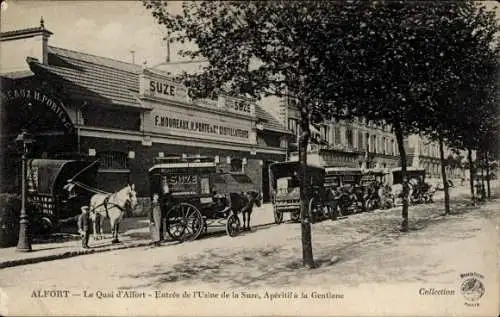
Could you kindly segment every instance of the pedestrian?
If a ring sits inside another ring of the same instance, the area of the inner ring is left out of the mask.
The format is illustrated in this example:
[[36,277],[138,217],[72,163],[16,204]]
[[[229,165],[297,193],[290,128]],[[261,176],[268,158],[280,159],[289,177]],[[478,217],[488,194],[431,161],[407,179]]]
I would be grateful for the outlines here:
[[87,206],[82,206],[81,209],[82,212],[78,218],[78,231],[81,237],[82,243],[82,247],[85,249],[89,248],[88,244],[90,231],[90,222],[89,207]]
[[161,207],[159,199],[159,195],[155,193],[152,198],[152,206],[150,214],[150,229],[152,240],[156,246],[159,246],[163,236],[162,215]]

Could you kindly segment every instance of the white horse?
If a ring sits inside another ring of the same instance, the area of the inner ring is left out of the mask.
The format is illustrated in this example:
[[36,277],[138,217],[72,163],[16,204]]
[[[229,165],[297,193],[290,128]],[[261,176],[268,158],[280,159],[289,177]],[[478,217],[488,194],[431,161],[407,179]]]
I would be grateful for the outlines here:
[[[135,209],[137,205],[137,196],[134,185],[127,185],[127,186],[116,192],[111,194],[96,194],[91,197],[90,204],[91,219],[93,223],[93,231],[94,239],[102,238],[103,232],[103,223],[105,218],[109,218],[112,232],[112,243],[119,243],[118,239],[119,225],[126,211]],[[101,224],[99,230],[97,230],[97,223]],[[97,234],[99,231],[99,237]]]

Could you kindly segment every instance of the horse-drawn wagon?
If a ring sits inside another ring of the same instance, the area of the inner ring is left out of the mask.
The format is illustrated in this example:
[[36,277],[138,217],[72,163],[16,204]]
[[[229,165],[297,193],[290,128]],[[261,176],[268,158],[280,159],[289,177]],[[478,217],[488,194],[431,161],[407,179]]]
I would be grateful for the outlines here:
[[[300,218],[301,202],[300,181],[301,166],[299,162],[279,162],[269,165],[269,186],[272,191],[271,195],[273,206],[275,223],[280,224],[283,220],[283,214],[286,212],[290,213],[292,221],[298,221]],[[335,219],[337,215],[333,196],[331,191],[325,189],[324,185],[325,179],[325,172],[324,168],[310,165],[307,166],[307,183],[308,193],[306,194],[307,198],[309,215],[313,221],[318,220],[326,216]]]
[[242,226],[237,212],[250,212],[246,209],[251,209],[254,203],[260,206],[260,200],[256,191],[241,193],[241,191],[228,193],[223,190],[216,191],[216,183],[224,182],[224,174],[217,172],[216,164],[211,158],[203,157],[184,158],[176,157],[174,158],[166,158],[149,169],[150,190],[151,196],[158,195],[160,206],[164,221],[163,225],[164,231],[172,239],[178,241],[187,241],[194,240],[199,237],[201,233],[206,232],[208,227],[225,227],[227,234],[232,237],[238,234]]
[[363,207],[362,201],[363,195],[359,186],[363,175],[363,172],[361,168],[338,167],[325,167],[325,188],[329,189],[333,194],[338,204],[338,208],[341,214],[344,215],[360,211]]
[[85,190],[76,187],[68,191],[68,180],[73,180],[82,182],[90,185],[94,185],[97,173],[98,163],[84,160],[33,159],[28,161],[27,176],[27,192],[28,202],[36,209],[32,216],[34,220],[33,224],[35,232],[41,229],[40,226],[45,227],[43,231],[52,231],[57,228],[60,220],[73,217],[80,213],[80,207],[83,205],[88,205],[91,194]]
[[[413,203],[432,202],[435,190],[432,186],[425,182],[425,178],[426,174],[425,169],[414,168],[412,167],[408,167],[406,172],[406,176],[408,180],[408,184],[409,188],[408,197],[410,202]],[[393,179],[393,194],[395,199],[402,197],[402,183],[403,185],[402,171],[400,167],[392,169]]]
[[364,209],[368,211],[380,208],[388,208],[392,207],[392,198],[390,194],[390,190],[388,186],[384,185],[384,179],[389,173],[384,170],[386,169],[375,168],[373,169],[369,169],[364,171],[360,181],[360,186],[363,193],[363,201]]

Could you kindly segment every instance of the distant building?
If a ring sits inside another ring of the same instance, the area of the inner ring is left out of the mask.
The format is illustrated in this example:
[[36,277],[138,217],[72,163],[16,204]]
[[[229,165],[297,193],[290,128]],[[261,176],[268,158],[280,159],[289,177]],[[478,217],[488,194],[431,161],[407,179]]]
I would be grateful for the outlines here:
[[[356,118],[352,120],[328,121],[319,125],[318,133],[321,140],[318,145],[311,142],[308,151],[308,163],[323,166],[373,168],[384,169],[388,172],[392,169],[401,165],[396,137],[390,125],[383,125],[370,122],[363,118]],[[403,141],[407,157],[407,167],[422,168],[426,170],[427,179],[437,182],[441,177],[438,142],[428,142],[424,137],[417,135],[411,135]],[[289,160],[298,160],[297,143],[299,113],[295,105],[287,98],[282,98],[280,104],[282,114],[287,108],[286,115],[280,117],[293,135],[289,144]],[[460,178],[465,175],[461,169],[455,168],[447,168],[447,174],[452,178]],[[445,159],[454,153],[445,147]]]

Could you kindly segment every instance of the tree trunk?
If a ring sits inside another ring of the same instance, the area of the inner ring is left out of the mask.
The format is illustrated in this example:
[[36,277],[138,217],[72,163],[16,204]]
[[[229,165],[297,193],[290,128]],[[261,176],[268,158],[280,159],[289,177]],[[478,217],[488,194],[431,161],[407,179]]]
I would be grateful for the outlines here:
[[474,169],[472,159],[472,150],[469,148],[467,149],[468,153],[469,171],[469,180],[471,195],[471,199],[474,203],[475,199],[474,180]]
[[441,173],[444,189],[445,214],[445,215],[449,214],[450,210],[449,186],[446,173],[445,159],[444,156],[444,143],[442,138],[440,136],[439,141],[439,147],[441,166]]
[[309,120],[308,113],[304,111],[302,112],[300,125],[301,127],[299,145],[300,180],[300,190],[301,208],[300,212],[301,220],[301,230],[303,261],[303,265],[313,269],[315,266],[313,255],[312,245],[311,224],[311,220],[309,212],[309,193],[310,191],[307,174],[307,148],[310,135]]
[[485,201],[484,200],[486,199],[485,194],[485,183],[484,168],[484,164],[481,164],[481,200]]
[[402,180],[402,186],[403,190],[402,195],[403,195],[402,200],[402,218],[403,218],[401,226],[401,231],[408,231],[409,226],[408,225],[408,191],[409,193],[407,174],[407,165],[406,154],[404,146],[404,140],[402,128],[399,124],[396,124],[394,128],[398,145],[399,154],[400,156]]
[[485,153],[486,169],[486,174],[487,192],[487,198],[490,199],[491,199],[491,195],[490,180],[490,176],[489,161],[489,157],[488,152]]

